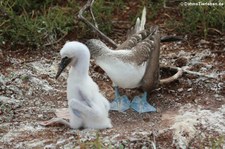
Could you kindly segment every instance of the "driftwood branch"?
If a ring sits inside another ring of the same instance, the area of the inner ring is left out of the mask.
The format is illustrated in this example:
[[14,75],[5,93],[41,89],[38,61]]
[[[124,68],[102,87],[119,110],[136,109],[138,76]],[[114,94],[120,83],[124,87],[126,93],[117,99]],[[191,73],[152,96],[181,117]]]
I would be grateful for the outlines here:
[[160,68],[163,68],[175,71],[177,71],[177,73],[170,77],[164,79],[160,79],[160,84],[167,84],[172,82],[176,80],[183,75],[183,71],[182,68],[169,66],[160,66]]
[[181,77],[184,73],[193,75],[207,78],[212,79],[217,79],[217,77],[215,76],[205,74],[189,70],[188,71],[189,67],[187,66],[185,66],[181,68],[180,67],[170,66],[160,66],[160,68],[168,69],[172,71],[177,71],[176,74],[173,75],[173,76],[163,79],[160,80],[160,84],[167,84],[172,82],[176,80]]
[[199,76],[204,77],[211,79],[217,79],[217,77],[215,76],[204,74],[202,73],[189,70],[187,70],[191,67],[185,66],[183,67],[182,68],[182,69],[185,73]]
[[[88,26],[98,33],[103,40],[104,40],[108,43],[114,48],[117,48],[117,44],[111,39],[108,37],[97,28],[96,25],[94,25],[83,16],[83,14],[85,10],[89,9],[90,12],[92,12],[92,14],[91,14],[94,22],[95,20],[94,15],[93,15],[92,8],[94,1],[95,0],[88,0],[86,4],[82,7],[80,11],[79,10],[78,18],[82,21]],[[95,24],[97,24],[96,22]]]

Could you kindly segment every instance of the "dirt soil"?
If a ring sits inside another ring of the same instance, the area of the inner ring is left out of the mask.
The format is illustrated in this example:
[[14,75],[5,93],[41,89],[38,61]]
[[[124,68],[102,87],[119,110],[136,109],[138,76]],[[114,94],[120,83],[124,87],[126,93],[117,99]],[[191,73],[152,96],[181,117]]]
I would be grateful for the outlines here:
[[[87,148],[100,142],[104,148],[160,148],[164,149],[177,148],[201,148],[208,147],[225,148],[225,60],[225,36],[211,35],[213,37],[206,40],[198,37],[192,37],[186,36],[186,41],[175,43],[162,43],[160,63],[164,65],[179,66],[190,66],[193,71],[199,72],[213,76],[215,80],[200,76],[185,74],[175,82],[161,86],[152,92],[148,101],[157,108],[157,112],[140,114],[130,110],[123,113],[110,111],[110,117],[114,128],[99,131],[90,129],[80,130],[73,130],[64,126],[44,127],[38,123],[55,117],[54,111],[59,108],[63,108],[67,107],[66,92],[66,80],[68,71],[65,71],[58,80],[54,78],[56,74],[58,63],[60,62],[59,51],[63,43],[55,49],[49,50],[35,50],[31,51],[26,49],[9,51],[4,49],[0,50],[0,138],[0,148],[4,149],[21,148]],[[114,95],[112,83],[105,73],[91,60],[90,74],[100,87],[101,91],[109,101],[113,101]],[[137,89],[120,89],[121,94],[126,94],[130,99],[143,92]],[[161,72],[161,74],[169,74],[169,72]]]

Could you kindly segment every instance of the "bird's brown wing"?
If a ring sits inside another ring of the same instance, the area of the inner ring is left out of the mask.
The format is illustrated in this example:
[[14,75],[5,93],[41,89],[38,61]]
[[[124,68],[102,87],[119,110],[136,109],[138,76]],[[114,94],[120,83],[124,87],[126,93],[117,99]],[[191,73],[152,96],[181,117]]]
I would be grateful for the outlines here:
[[146,38],[144,39],[139,39],[137,34],[132,38],[122,45],[123,49],[117,49],[120,50],[127,50],[131,51],[130,54],[131,55],[117,55],[117,57],[118,57],[124,61],[135,64],[138,66],[148,62],[149,59],[151,55],[151,53],[154,48],[154,41],[153,36],[158,29],[158,28],[156,25],[155,27],[151,27],[147,32],[145,31],[142,33],[144,34],[139,36],[144,37]]
[[155,35],[152,35],[153,42],[154,46],[153,44],[151,51],[149,53],[148,61],[147,61],[145,73],[141,82],[141,85],[144,91],[150,92],[152,89],[156,88],[159,82],[159,63],[160,45],[160,35],[158,29],[157,29],[154,34]]
[[116,48],[117,49],[131,49],[136,46],[136,45],[142,41],[147,37],[148,37],[148,36],[151,32],[151,27],[150,29],[146,29],[139,32],[133,35],[129,38]]

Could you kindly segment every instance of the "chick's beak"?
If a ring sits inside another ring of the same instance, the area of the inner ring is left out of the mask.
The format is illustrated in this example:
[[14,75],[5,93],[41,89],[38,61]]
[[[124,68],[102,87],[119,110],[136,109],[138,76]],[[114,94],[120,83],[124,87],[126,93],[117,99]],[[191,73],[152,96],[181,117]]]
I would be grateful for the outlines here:
[[66,67],[71,61],[71,58],[65,57],[64,57],[59,64],[58,69],[58,71],[55,78],[57,79]]

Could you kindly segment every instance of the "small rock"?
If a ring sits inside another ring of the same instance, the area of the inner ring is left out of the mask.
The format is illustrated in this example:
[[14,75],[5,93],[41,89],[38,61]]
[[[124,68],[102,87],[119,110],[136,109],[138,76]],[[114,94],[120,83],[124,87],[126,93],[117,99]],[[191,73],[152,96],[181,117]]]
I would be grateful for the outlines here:
[[199,43],[202,44],[209,44],[210,42],[203,39],[201,39]]
[[190,88],[186,90],[189,92],[193,90],[193,89],[194,88]]
[[184,89],[183,88],[179,88],[178,91],[178,92],[182,92]]
[[214,97],[219,98],[220,96],[221,95],[215,94]]
[[25,118],[30,118],[31,116],[31,114],[27,114],[29,113],[25,114],[24,115]]
[[203,67],[199,70],[205,72],[207,71],[207,68]]
[[216,94],[215,93],[214,98],[215,96],[217,101],[222,101],[222,100],[224,97],[222,95]]
[[27,93],[27,95],[31,96],[33,93],[32,87],[31,89],[30,87]]
[[59,139],[57,142],[57,145],[60,145],[65,143],[67,141],[63,139]]
[[40,114],[39,113],[38,118],[42,118],[43,116],[44,115]]
[[179,101],[181,99],[177,98],[176,97],[175,101]]
[[37,99],[34,101],[34,106],[36,106],[41,105],[41,101]]
[[222,98],[216,98],[217,101],[222,101]]
[[168,90],[169,93],[175,93],[175,90]]

